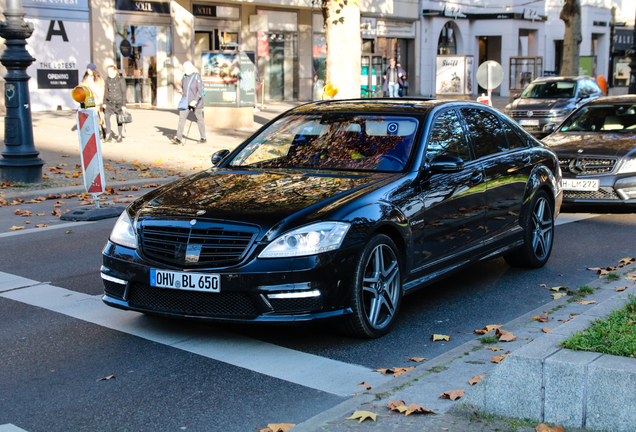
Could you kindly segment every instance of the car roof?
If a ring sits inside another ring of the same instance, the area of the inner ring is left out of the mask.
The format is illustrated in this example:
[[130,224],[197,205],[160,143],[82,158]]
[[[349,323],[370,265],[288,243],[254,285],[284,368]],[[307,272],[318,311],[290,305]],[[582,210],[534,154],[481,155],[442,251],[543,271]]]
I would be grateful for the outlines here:
[[587,76],[561,76],[557,77],[544,77],[538,78],[532,81],[533,83],[540,82],[553,82],[557,81],[562,82],[573,82],[585,79],[592,79],[591,77]]
[[606,96],[594,99],[589,101],[585,103],[585,106],[596,105],[601,105],[611,103],[609,104],[616,103],[629,103],[636,104],[636,95],[618,95],[614,96]]
[[399,112],[406,113],[421,114],[437,107],[445,105],[457,104],[474,106],[484,108],[485,104],[467,100],[426,99],[428,98],[376,98],[372,99],[360,99],[334,100],[311,102],[300,106],[289,111],[289,113],[302,114],[321,112],[347,112],[356,111],[375,112],[379,113],[384,112]]

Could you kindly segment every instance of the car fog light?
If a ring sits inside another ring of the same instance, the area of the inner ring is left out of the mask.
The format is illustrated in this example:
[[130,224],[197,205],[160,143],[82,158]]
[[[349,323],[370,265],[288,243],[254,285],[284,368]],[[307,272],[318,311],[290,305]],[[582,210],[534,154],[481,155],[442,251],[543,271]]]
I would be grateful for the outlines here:
[[266,296],[270,299],[288,299],[309,298],[316,297],[320,296],[320,290],[311,290],[313,291],[295,292],[269,294]]
[[127,284],[127,281],[110,276],[109,276],[102,273],[101,274],[102,279],[118,284],[125,285]]

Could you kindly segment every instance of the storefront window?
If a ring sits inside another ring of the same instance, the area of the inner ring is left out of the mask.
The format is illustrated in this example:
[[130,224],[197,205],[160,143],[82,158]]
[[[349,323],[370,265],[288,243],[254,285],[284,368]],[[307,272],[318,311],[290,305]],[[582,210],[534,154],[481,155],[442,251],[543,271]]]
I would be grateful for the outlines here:
[[457,48],[455,34],[452,23],[447,21],[441,32],[438,42],[438,55],[457,55]]
[[125,75],[127,86],[127,99],[128,103],[148,104],[157,105],[157,94],[158,76],[166,75],[164,68],[165,60],[172,57],[172,45],[170,27],[150,26],[142,26],[118,24],[116,28],[117,58],[118,69]]
[[268,32],[258,31],[257,36],[257,44],[258,66],[260,77],[264,79],[266,100],[298,100],[298,48],[297,13],[267,10],[258,10],[258,15],[268,15]]

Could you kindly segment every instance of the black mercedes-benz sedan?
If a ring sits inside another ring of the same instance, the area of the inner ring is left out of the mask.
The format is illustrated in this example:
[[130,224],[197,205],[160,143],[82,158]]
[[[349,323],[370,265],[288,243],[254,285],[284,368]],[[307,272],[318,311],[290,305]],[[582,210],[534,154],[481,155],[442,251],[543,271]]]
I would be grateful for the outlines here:
[[132,203],[117,221],[103,252],[104,303],[118,308],[176,317],[248,322],[295,322],[331,318],[349,334],[370,338],[386,335],[395,322],[403,296],[472,263],[502,255],[511,266],[542,267],[549,258],[553,242],[553,228],[561,203],[561,174],[555,154],[508,118],[483,104],[455,101],[400,99],[325,101],[306,104],[280,115],[232,151],[216,152],[212,168],[159,188]]
[[628,95],[600,98],[589,102],[575,111],[555,132],[542,140],[558,154],[563,174],[563,202],[579,204],[636,204],[636,95]]

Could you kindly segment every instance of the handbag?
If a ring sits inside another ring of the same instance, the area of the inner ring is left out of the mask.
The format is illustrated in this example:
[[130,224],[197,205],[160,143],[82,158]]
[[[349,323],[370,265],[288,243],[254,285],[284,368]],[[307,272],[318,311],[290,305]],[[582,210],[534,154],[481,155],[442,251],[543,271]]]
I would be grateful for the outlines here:
[[123,111],[123,110],[117,114],[117,123],[120,124],[132,123],[133,119],[132,118],[132,114],[128,111]]
[[178,104],[178,110],[187,110],[189,105],[189,89],[191,84],[194,79],[194,76],[190,81],[188,85],[186,94],[184,94]]

